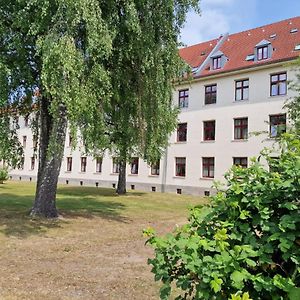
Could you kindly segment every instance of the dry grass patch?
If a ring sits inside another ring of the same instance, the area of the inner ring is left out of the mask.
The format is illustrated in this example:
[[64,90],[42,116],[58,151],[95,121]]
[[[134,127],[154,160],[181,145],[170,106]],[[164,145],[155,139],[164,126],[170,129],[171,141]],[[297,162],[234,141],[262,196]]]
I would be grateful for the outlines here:
[[144,245],[145,240],[142,236],[142,229],[151,226],[161,233],[169,231],[177,224],[185,223],[188,213],[188,207],[205,202],[204,198],[191,196],[154,193],[132,192],[125,196],[116,196],[112,189],[62,186],[59,188],[57,205],[61,215],[58,220],[31,220],[27,214],[32,204],[34,192],[34,184],[28,183],[10,182],[0,186],[0,263],[1,267],[0,286],[0,299],[136,299],[158,299],[158,286],[153,280],[153,276],[147,263],[147,258],[153,256],[150,248]]

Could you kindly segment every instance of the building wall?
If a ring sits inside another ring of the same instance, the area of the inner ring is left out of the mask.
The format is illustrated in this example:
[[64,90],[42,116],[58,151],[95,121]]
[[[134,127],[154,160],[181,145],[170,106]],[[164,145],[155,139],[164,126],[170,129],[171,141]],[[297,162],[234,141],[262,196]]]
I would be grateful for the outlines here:
[[[157,191],[175,192],[189,193],[202,195],[206,191],[210,191],[214,180],[223,181],[224,173],[233,165],[233,157],[248,157],[248,164],[251,157],[258,156],[263,147],[272,147],[274,139],[269,138],[269,115],[282,113],[284,103],[288,98],[293,96],[293,91],[289,90],[287,95],[270,97],[270,75],[272,74],[286,71],[288,80],[292,80],[296,77],[291,68],[284,64],[280,65],[276,64],[254,69],[254,68],[238,72],[208,77],[177,86],[173,96],[174,105],[178,105],[178,91],[185,88],[189,88],[189,106],[180,110],[179,123],[187,123],[187,142],[177,142],[177,134],[176,130],[170,137],[169,144],[165,157],[160,160],[160,175],[156,176],[150,175],[150,167],[139,158],[139,175],[130,174],[130,167],[127,168],[127,187],[149,191],[155,187]],[[81,154],[80,147],[73,151],[69,146],[67,137],[64,157],[61,169],[60,178],[61,183],[89,185],[111,187],[117,183],[118,175],[112,173],[112,160],[108,153],[104,156],[101,173],[95,173],[95,160],[91,157],[87,157],[87,172],[80,172],[80,160]],[[34,170],[30,170],[33,153],[32,135],[29,128],[24,126],[23,120],[21,120],[19,134],[21,142],[23,136],[27,136],[25,151],[25,162],[23,170],[11,170],[11,176],[16,179],[29,180],[36,180],[37,162]],[[247,140],[234,140],[233,135],[234,130],[233,119],[247,116],[249,137]],[[248,100],[235,101],[235,80],[245,79],[249,78],[249,96]],[[215,179],[202,178],[202,157],[215,157]],[[203,121],[216,120],[216,132],[215,141],[203,141]],[[204,105],[205,85],[217,84],[217,104]],[[175,157],[186,157],[186,177],[175,176]],[[67,173],[67,157],[73,157],[72,171]],[[267,132],[258,136],[251,136],[253,132]]]

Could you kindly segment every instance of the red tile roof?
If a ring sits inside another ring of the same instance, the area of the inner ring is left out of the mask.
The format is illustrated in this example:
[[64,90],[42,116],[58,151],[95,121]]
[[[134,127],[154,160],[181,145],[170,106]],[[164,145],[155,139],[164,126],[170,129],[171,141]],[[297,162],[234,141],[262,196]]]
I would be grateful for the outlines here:
[[[228,59],[223,68],[216,70],[209,70],[209,62],[196,77],[208,76],[214,74],[252,67],[259,65],[273,63],[281,61],[285,61],[296,58],[300,55],[300,51],[295,51],[294,49],[296,45],[300,44],[300,17],[293,18],[241,32],[229,35],[219,49]],[[195,68],[200,66],[211,52],[219,40],[217,39],[192,46],[180,49],[179,54],[191,67]],[[270,41],[273,48],[273,52],[271,58],[259,61],[246,61],[247,55],[254,54],[254,47],[263,40]],[[298,29],[298,31],[294,33],[289,32],[293,29]],[[276,34],[275,38],[270,36]]]

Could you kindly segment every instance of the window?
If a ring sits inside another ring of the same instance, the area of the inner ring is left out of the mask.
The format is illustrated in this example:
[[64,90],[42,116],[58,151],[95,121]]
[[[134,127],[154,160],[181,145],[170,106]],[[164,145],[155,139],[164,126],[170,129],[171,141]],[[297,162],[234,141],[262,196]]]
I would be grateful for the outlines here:
[[35,157],[31,157],[31,165],[30,169],[33,170],[35,169]]
[[246,139],[248,138],[248,118],[237,118],[239,119],[234,119],[234,138],[235,140]]
[[87,160],[87,158],[85,157],[81,157],[81,172],[86,172]]
[[239,166],[243,168],[247,168],[248,166],[248,161],[247,157],[234,157],[233,159],[233,163],[235,166]]
[[213,62],[212,64],[213,70],[220,69],[221,67],[221,56],[220,56],[213,58]]
[[257,50],[257,60],[263,60],[268,58],[268,46],[264,46],[262,47],[258,47]]
[[27,136],[23,136],[22,141],[23,148],[26,148]]
[[139,162],[139,158],[135,157],[133,159],[132,157],[131,166],[131,174],[136,174],[136,175],[138,174]]
[[209,104],[213,104],[216,103],[217,89],[217,85],[215,84],[213,85],[205,86],[205,105]]
[[277,137],[281,134],[285,132],[286,132],[286,114],[277,114],[279,115],[274,115],[270,116],[270,137]]
[[72,170],[72,157],[67,157],[67,172],[71,172]]
[[238,101],[243,100],[247,100],[249,95],[249,80],[247,79],[245,80],[240,80],[235,82],[235,100]]
[[176,167],[175,174],[176,176],[185,177],[186,173],[186,158],[184,157],[178,157],[175,159]]
[[112,168],[112,172],[116,174],[118,174],[120,170],[120,164],[118,160],[118,157],[117,159],[116,157],[112,159],[113,164]]
[[180,108],[184,108],[188,107],[189,90],[187,89],[183,90],[180,90],[179,93],[179,106]]
[[102,157],[97,157],[96,160],[96,173],[101,173],[102,171]]
[[207,178],[214,178],[214,157],[204,157],[206,158],[202,158],[202,162],[203,166],[202,171],[202,177]]
[[72,137],[70,134],[68,137],[68,147],[71,147],[72,145]]
[[25,116],[24,119],[24,126],[27,127],[29,126],[29,116]]
[[204,131],[203,134],[203,140],[206,141],[211,141],[215,140],[215,121],[204,121],[203,124]]
[[280,73],[271,75],[271,96],[284,95],[286,95],[287,91],[287,76],[286,72],[282,72],[284,73]]
[[187,123],[180,123],[182,124],[178,124],[177,131],[177,142],[183,142],[187,141]]
[[33,138],[33,148],[37,148],[37,142],[38,144],[37,136],[34,135]]
[[160,160],[158,160],[158,161],[152,164],[151,165],[151,175],[159,175],[160,171]]

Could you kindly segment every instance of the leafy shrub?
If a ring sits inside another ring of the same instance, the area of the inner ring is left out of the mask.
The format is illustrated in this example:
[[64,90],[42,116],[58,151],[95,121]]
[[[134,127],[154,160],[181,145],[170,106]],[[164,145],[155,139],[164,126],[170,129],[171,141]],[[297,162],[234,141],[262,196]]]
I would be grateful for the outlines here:
[[1,185],[4,181],[8,180],[8,172],[6,168],[0,168],[0,183]]
[[147,262],[153,266],[152,271],[155,275],[155,281],[161,280],[163,285],[160,291],[160,299],[168,299],[175,284],[180,295],[176,299],[233,299],[237,300],[258,299],[300,299],[300,175],[300,141],[287,134],[285,140],[281,146],[281,156],[277,159],[272,159],[266,150],[261,156],[269,162],[270,172],[257,161],[253,161],[250,167],[246,169],[234,167],[226,174],[227,186],[226,191],[219,191],[216,196],[212,197],[211,204],[207,207],[196,207],[191,210],[188,224],[178,229],[165,237],[158,237],[152,229],[145,230],[145,234],[149,237],[148,241],[155,250],[155,257]]

